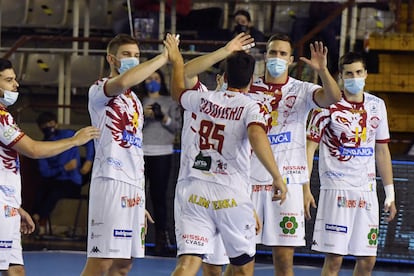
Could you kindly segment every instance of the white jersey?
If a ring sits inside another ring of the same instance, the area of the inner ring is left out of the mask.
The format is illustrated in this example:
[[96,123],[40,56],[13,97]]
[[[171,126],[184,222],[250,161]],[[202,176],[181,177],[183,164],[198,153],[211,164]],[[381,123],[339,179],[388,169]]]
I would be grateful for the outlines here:
[[225,91],[215,91],[201,92],[193,90],[187,90],[181,95],[180,102],[183,108],[196,114],[195,123],[197,133],[189,143],[189,148],[182,152],[182,173],[190,179],[192,178],[228,186],[232,186],[245,187],[247,193],[250,168],[251,148],[248,138],[247,131],[248,126],[252,124],[258,124],[264,127],[266,126],[265,117],[266,111],[260,103],[251,99],[248,95],[237,92]]
[[[184,110],[183,115],[183,125],[181,135],[181,152],[184,153],[191,147],[190,145],[194,138],[198,130],[195,125],[196,121],[196,114],[188,110]],[[180,158],[180,171],[179,169],[178,181],[182,180],[187,176],[183,172],[185,171],[181,169],[185,167],[184,162],[183,154],[181,154]],[[198,81],[196,85],[191,90],[196,90],[202,92],[207,92],[208,90],[206,86],[199,81]]]
[[21,186],[20,165],[18,152],[10,148],[13,146],[25,135],[15,122],[13,117],[4,107],[0,107],[0,155],[1,159],[0,166],[0,200],[1,208],[10,206],[14,208],[19,208],[21,204]]
[[[308,174],[306,154],[306,125],[307,117],[310,111],[317,106],[313,98],[315,91],[322,86],[288,77],[287,83],[280,85],[267,83],[261,78],[254,81],[250,88],[250,93],[252,97],[264,103],[268,109],[271,115],[268,123],[268,137],[281,174],[286,184],[301,184],[308,181]],[[259,184],[264,185],[272,183],[272,177],[260,162],[255,155],[252,156],[251,175],[253,185]]]
[[105,92],[105,83],[109,79],[105,78],[98,81],[89,88],[89,102],[88,107],[91,119],[92,125],[101,129],[100,137],[94,140],[95,150],[95,156],[92,174],[92,178],[105,177],[125,182],[135,186],[140,185],[141,181],[144,177],[144,164],[142,144],[143,135],[142,130],[144,120],[143,109],[141,103],[133,91],[127,90],[122,94],[115,97],[107,96]]
[[349,190],[372,191],[376,191],[375,147],[375,143],[388,143],[390,138],[388,125],[386,108],[382,99],[370,94],[364,92],[364,99],[362,103],[357,103],[349,102],[343,97],[341,101],[330,106],[329,109],[318,109],[313,112],[307,131],[308,139],[319,143],[319,172],[321,189],[334,189]]

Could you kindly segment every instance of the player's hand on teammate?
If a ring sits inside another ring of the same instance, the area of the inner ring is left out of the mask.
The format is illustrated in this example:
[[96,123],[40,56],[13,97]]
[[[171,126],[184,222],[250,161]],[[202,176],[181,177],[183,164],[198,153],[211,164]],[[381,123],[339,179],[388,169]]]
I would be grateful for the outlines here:
[[75,139],[77,147],[78,146],[80,146],[86,143],[92,139],[95,139],[99,137],[100,135],[100,130],[97,128],[92,126],[88,126],[88,127],[81,128],[81,129],[77,131],[73,137]]

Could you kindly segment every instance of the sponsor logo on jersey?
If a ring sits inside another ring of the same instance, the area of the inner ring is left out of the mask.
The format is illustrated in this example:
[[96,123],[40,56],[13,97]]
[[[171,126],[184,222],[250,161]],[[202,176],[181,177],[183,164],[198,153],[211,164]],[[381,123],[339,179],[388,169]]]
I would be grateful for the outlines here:
[[3,136],[6,140],[11,141],[13,139],[15,134],[19,129],[16,125],[8,125],[10,126],[5,126],[3,133]]
[[94,220],[96,219],[92,219],[91,222],[91,226],[98,226],[103,225],[103,222],[98,222]]
[[10,240],[11,241],[7,240],[0,240],[0,248],[6,249],[8,248],[12,248],[12,241]]
[[211,201],[207,199],[194,194],[191,194],[188,200],[188,202],[195,204],[196,204],[207,209],[208,207],[209,209],[210,202]]
[[122,167],[123,166],[121,161],[112,157],[108,157],[106,160],[107,163],[115,169],[118,170],[120,170]]
[[199,235],[189,234],[183,234],[182,237],[182,239],[184,239],[186,244],[189,244],[199,246],[204,246],[207,242],[208,244],[208,239],[205,237]]
[[294,235],[296,232],[297,227],[298,229],[298,223],[295,216],[284,216],[282,220],[283,221],[280,221],[279,225],[282,229],[282,231],[285,235],[287,234]]
[[93,231],[91,234],[91,239],[97,239],[101,237],[103,235],[99,234],[95,234]]
[[347,229],[348,230],[346,226],[337,225],[333,224],[325,224],[325,230],[328,231],[343,233],[347,233]]
[[121,199],[121,206],[122,208],[126,208],[129,207],[129,208],[137,206],[142,206],[143,202],[143,200],[141,196],[138,195],[134,198],[129,198],[126,196],[122,196]]
[[142,148],[142,139],[136,136],[134,136],[134,134],[127,131],[128,130],[123,130],[122,135],[122,140],[130,144],[131,145],[135,146],[139,148]]
[[344,174],[342,172],[336,171],[327,171],[322,174],[328,178],[332,179],[336,179],[344,177]]
[[[285,174],[299,174],[303,173],[307,171],[307,167],[302,165],[297,166],[295,165],[290,165],[288,166],[284,166],[282,167],[284,175]],[[286,181],[285,183],[287,183]]]
[[371,203],[370,203],[363,199],[356,200],[352,199],[348,199],[344,196],[338,196],[337,199],[337,206],[340,208],[359,208],[369,210],[371,209]]
[[8,205],[5,205],[4,207],[5,217],[13,217],[17,215],[18,215],[18,209]]
[[200,152],[195,158],[195,160],[192,168],[204,171],[209,171],[211,167],[211,157],[209,156],[202,156],[204,155]]
[[132,235],[133,231],[131,230],[118,229],[114,229],[113,234],[114,237],[119,238],[132,238]]
[[93,246],[90,252],[93,253],[100,253],[101,252],[97,246]]
[[378,228],[371,228],[369,233],[368,234],[368,242],[370,246],[377,246],[378,232]]
[[15,188],[11,186],[1,185],[0,186],[0,191],[3,192],[4,195],[8,197],[11,197],[15,195]]
[[291,132],[285,132],[283,133],[282,133],[274,135],[268,135],[268,138],[271,145],[274,145],[284,143],[290,143],[291,141]]
[[344,147],[340,147],[339,150],[341,155],[344,156],[373,156],[374,152],[373,148],[369,147],[351,148]]
[[226,199],[214,201],[212,201],[212,205],[214,210],[224,209],[229,208],[236,207],[237,205],[237,204],[236,200],[232,198],[233,199]]

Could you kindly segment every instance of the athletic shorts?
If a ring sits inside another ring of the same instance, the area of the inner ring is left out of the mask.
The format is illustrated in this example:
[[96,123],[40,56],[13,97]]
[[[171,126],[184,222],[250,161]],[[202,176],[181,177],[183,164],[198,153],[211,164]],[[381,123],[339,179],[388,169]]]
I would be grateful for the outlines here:
[[366,192],[347,190],[321,190],[320,193],[314,230],[312,249],[317,251],[342,255],[367,256],[376,256],[377,250],[377,239],[379,235],[379,210],[376,192]]
[[175,196],[175,219],[177,246],[177,255],[188,254],[213,254],[215,251],[215,240],[220,232],[225,249],[229,258],[234,258],[246,254],[250,256],[255,256],[255,221],[253,207],[249,194],[245,191],[236,188],[202,181],[196,180],[194,181],[182,181],[177,184]]
[[271,246],[305,246],[305,224],[304,215],[303,192],[301,184],[291,184],[287,185],[288,192],[287,197],[283,204],[281,206],[280,201],[272,201],[273,192],[271,183],[270,185],[252,185],[252,200],[259,218],[263,225],[263,229],[256,237],[256,243]]
[[0,270],[8,270],[10,264],[16,264],[23,265],[23,261],[21,241],[20,224],[21,218],[18,212],[18,209],[7,205],[1,204],[0,213]]
[[144,183],[139,187],[124,182],[106,178],[98,178],[91,182],[90,193],[88,223],[88,236],[87,253],[88,257],[103,258],[117,258],[128,259],[132,257],[139,258],[144,257],[145,252],[145,198]]
[[215,237],[213,248],[214,246],[214,253],[212,254],[208,254],[204,255],[203,260],[203,262],[208,264],[215,265],[222,265],[229,264],[229,259],[226,252],[222,238],[220,234],[219,234]]

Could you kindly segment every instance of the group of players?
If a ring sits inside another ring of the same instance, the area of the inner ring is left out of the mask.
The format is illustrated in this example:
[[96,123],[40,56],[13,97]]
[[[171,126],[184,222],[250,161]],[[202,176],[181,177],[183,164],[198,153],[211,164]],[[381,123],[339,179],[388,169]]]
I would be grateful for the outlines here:
[[[345,54],[339,61],[339,71],[343,86],[342,91],[327,69],[327,49],[320,41],[310,44],[311,58],[300,57],[319,75],[321,85],[298,80],[288,76],[288,68],[293,62],[293,46],[289,36],[275,33],[267,42],[265,56],[266,68],[264,76],[254,79],[255,59],[245,51],[254,41],[248,34],[241,33],[220,49],[184,63],[177,36],[166,34],[163,52],[149,60],[139,63],[140,50],[135,39],[122,33],[109,41],[106,59],[110,66],[110,75],[96,82],[89,90],[88,107],[93,127],[86,128],[69,140],[73,146],[94,138],[95,156],[92,174],[89,205],[87,261],[81,275],[126,275],[131,268],[133,257],[144,257],[144,242],[149,216],[145,209],[144,165],[142,147],[143,108],[138,98],[131,89],[169,61],[172,65],[171,95],[184,109],[180,170],[175,195],[175,222],[178,262],[172,275],[196,275],[204,259],[203,271],[205,275],[222,275],[222,264],[228,263],[225,275],[253,275],[256,243],[272,247],[275,275],[293,275],[293,259],[295,247],[305,246],[305,219],[310,217],[310,206],[317,206],[308,186],[315,150],[319,144],[321,191],[312,248],[326,254],[322,275],[338,275],[344,255],[356,255],[355,275],[370,275],[375,263],[379,216],[379,207],[376,191],[376,168],[382,178],[386,195],[384,207],[392,220],[396,213],[390,153],[388,147],[389,135],[385,105],[380,99],[363,91],[367,73],[363,56],[353,52]],[[21,218],[18,213],[0,217],[1,225],[10,225],[8,230],[0,229],[0,270],[6,270],[12,275],[24,275],[19,231]],[[44,153],[28,153],[21,143],[28,139],[14,123],[7,125],[2,119],[2,151],[17,156],[16,151],[32,157],[43,157]],[[0,116],[12,119],[3,100],[17,93],[18,84],[12,66],[0,67],[0,105],[3,111]],[[20,212],[26,222],[31,220],[20,207],[20,177],[12,185],[0,183],[0,201]],[[225,73],[219,76],[218,91],[208,91],[198,78],[198,74],[225,59]],[[49,156],[67,148],[69,143],[56,141],[56,151],[48,151]],[[3,168],[8,169],[7,162],[3,157]],[[307,127],[308,114],[313,110],[310,121]],[[13,191],[14,202],[10,204],[10,195]]]

